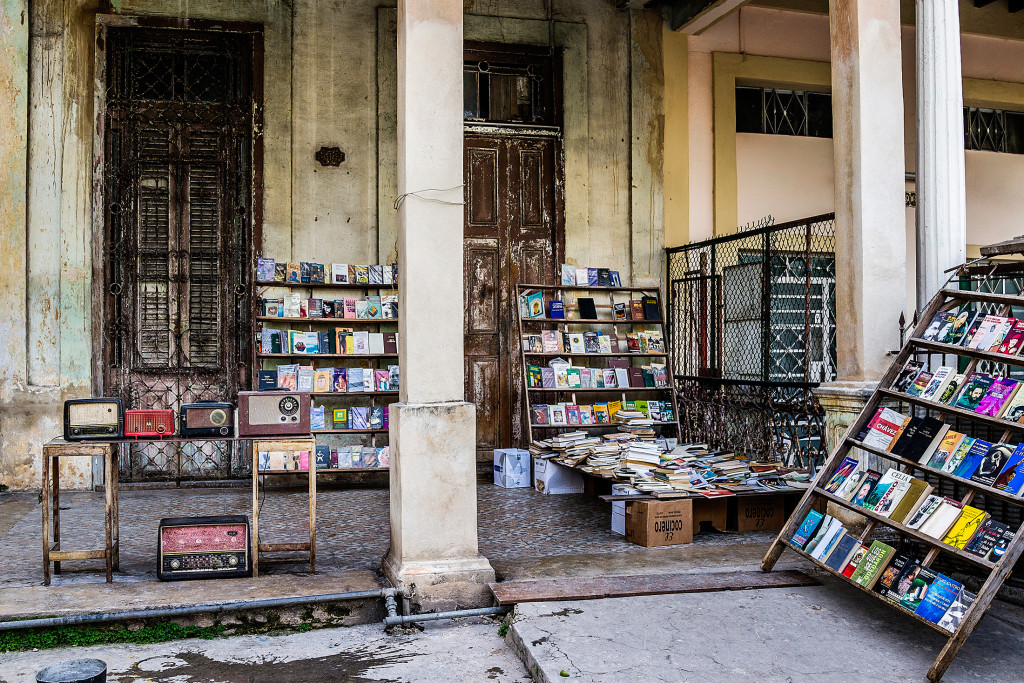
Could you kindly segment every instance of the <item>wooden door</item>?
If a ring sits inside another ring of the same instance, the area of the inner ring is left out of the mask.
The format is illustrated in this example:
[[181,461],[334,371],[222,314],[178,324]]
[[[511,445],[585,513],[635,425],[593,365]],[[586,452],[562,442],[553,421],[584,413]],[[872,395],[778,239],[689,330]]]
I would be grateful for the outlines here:
[[493,448],[525,446],[523,383],[521,377],[515,291],[516,283],[552,283],[561,249],[557,184],[558,138],[553,136],[467,134],[465,140],[465,171],[466,199],[464,236],[466,395],[477,407],[477,460],[491,460]]

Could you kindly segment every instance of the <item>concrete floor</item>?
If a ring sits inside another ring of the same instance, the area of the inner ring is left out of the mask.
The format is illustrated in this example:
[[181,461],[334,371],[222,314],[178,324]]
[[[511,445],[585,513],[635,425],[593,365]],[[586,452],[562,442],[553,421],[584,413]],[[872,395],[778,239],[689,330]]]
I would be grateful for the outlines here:
[[426,624],[423,632],[410,635],[387,636],[377,624],[276,636],[245,636],[216,640],[186,640],[142,646],[102,646],[0,655],[0,680],[4,683],[32,683],[38,670],[66,659],[97,658],[107,662],[109,683],[149,682],[163,683],[299,683],[343,681],[347,683],[446,681],[524,683],[530,680],[524,666],[498,634],[499,624],[486,619]]

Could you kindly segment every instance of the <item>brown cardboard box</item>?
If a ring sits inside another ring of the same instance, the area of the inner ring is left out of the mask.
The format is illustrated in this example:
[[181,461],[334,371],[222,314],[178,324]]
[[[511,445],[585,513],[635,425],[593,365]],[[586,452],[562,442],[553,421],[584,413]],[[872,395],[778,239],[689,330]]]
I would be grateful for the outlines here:
[[655,501],[626,501],[625,538],[632,542],[645,547],[652,547],[691,543],[693,539],[692,500],[688,499]]
[[740,532],[774,530],[781,530],[786,520],[784,495],[756,495],[755,496],[737,497],[731,499],[729,529]]
[[727,531],[728,501],[722,498],[714,499],[691,499],[692,504],[693,534],[700,533],[701,522],[709,522],[712,527],[719,531]]

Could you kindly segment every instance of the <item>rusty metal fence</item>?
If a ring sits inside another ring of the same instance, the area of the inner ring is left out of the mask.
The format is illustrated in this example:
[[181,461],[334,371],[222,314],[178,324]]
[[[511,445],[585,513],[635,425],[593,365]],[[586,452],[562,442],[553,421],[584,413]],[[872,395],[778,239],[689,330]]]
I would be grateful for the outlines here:
[[824,413],[810,389],[836,377],[834,213],[776,225],[770,219],[738,233],[667,250],[669,332],[674,358],[684,439],[741,452],[756,458],[784,462],[799,466],[814,466],[825,457]]

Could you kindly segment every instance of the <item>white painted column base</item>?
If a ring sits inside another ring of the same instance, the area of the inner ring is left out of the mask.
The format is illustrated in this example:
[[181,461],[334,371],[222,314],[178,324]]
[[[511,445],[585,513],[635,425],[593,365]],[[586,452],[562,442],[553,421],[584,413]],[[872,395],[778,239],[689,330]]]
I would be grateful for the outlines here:
[[389,408],[390,438],[392,458],[390,469],[391,495],[391,546],[383,561],[383,570],[394,586],[412,590],[414,604],[421,610],[490,606],[494,600],[486,583],[495,581],[495,574],[486,558],[479,554],[477,540],[476,445],[475,404],[462,401],[424,404],[394,403]]

